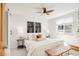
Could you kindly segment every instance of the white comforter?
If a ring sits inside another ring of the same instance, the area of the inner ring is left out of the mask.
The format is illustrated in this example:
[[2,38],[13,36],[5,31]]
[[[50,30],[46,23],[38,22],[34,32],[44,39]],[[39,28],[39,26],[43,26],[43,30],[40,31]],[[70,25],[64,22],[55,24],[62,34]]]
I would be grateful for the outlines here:
[[59,45],[63,44],[63,41],[62,40],[54,39],[45,39],[47,40],[39,41],[34,41],[30,40],[30,41],[25,40],[26,50],[27,48],[28,54],[26,55],[30,56],[34,55],[32,56],[38,56],[36,55],[41,56],[47,55],[45,53],[46,48],[47,49],[53,47],[54,48]]

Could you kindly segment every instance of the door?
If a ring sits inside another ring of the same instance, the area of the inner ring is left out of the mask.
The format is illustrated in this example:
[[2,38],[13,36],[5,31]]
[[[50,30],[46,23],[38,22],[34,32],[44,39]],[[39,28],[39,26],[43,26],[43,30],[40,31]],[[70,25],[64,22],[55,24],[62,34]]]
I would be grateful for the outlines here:
[[0,56],[4,55],[4,47],[3,49],[4,44],[3,46],[4,43],[3,40],[4,42],[3,37],[3,19],[4,15],[3,17],[4,13],[3,11],[4,9],[3,5],[4,6],[1,2],[0,4]]

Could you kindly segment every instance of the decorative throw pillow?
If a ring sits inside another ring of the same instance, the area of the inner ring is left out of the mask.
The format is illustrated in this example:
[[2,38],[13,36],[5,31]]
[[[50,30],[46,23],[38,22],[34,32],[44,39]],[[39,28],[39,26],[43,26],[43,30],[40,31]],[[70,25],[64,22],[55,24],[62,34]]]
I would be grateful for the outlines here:
[[31,39],[36,41],[36,35],[33,35],[32,37],[33,38]]
[[36,34],[36,40],[38,41],[45,40],[45,38],[42,34],[38,34],[37,36]]

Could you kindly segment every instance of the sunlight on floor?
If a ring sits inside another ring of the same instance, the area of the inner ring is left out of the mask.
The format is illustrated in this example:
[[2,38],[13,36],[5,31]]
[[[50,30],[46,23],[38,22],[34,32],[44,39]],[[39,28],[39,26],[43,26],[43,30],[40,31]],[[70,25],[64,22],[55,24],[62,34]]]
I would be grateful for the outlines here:
[[26,56],[27,54],[27,52],[25,48],[21,49],[14,49],[10,51],[11,53],[10,52],[11,56]]

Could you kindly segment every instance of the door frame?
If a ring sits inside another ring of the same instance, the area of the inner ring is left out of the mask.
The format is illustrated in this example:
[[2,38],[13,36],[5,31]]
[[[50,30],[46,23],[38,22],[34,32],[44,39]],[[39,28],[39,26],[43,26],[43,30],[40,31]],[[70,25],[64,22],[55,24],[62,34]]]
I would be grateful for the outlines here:
[[0,33],[0,39],[1,43],[0,47],[1,45],[0,50],[1,50],[0,55],[5,55],[4,48],[4,4],[2,3],[0,3],[0,11],[1,13],[0,18],[1,16],[0,21],[1,21],[0,24],[1,22],[0,27],[1,25],[0,30],[1,30]]

